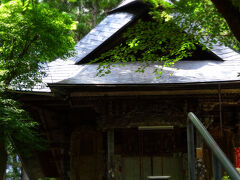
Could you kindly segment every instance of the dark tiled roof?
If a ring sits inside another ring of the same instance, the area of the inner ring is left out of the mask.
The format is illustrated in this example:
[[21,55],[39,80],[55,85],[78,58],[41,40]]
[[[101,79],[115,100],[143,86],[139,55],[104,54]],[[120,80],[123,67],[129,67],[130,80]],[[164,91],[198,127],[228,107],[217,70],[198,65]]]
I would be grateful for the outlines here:
[[235,51],[230,48],[223,45],[213,45],[213,48],[210,50],[221,59],[224,60],[240,60],[240,55],[239,53]]
[[76,63],[80,62],[81,60],[91,53],[97,48],[100,46],[107,40],[116,33],[127,24],[133,20],[135,16],[136,15],[126,12],[116,12],[116,13],[108,15],[104,20],[87,34],[84,38],[79,41],[75,47],[77,54],[73,59]]
[[55,83],[64,79],[66,79],[70,78],[74,76],[81,70],[81,66],[75,65],[75,62],[71,60],[64,60],[58,59],[54,61],[46,64],[44,65],[45,67],[45,71],[47,75],[47,76],[43,78],[43,83],[40,83],[36,85],[33,89],[33,91],[48,92],[50,92],[50,90],[47,86],[48,83]]
[[[179,61],[174,68],[165,68],[163,75],[160,79],[156,79],[153,70],[158,64],[153,64],[146,68],[145,74],[135,73],[138,64],[132,64],[122,67],[116,67],[111,74],[104,77],[96,77],[97,69],[97,65],[92,64],[90,65],[78,65],[76,64],[92,53],[123,28],[127,26],[132,21],[138,16],[133,13],[116,11],[109,15],[98,25],[92,30],[81,40],[77,43],[76,47],[77,55],[67,60],[68,61],[57,60],[48,64],[46,68],[48,76],[43,80],[45,84],[49,83],[52,84],[56,83],[64,85],[64,83],[69,84],[148,84],[154,83],[158,84],[167,83],[187,83],[221,81],[226,81],[239,80],[238,74],[239,72],[240,58],[240,54],[225,46],[221,45],[214,45],[212,51],[216,56],[225,61],[215,61],[211,60],[205,61]],[[49,88],[43,86],[39,89],[33,89],[39,91],[50,91]],[[135,0],[128,0],[118,7],[125,6],[128,2],[132,2]],[[169,76],[170,72],[174,75]]]
[[57,83],[58,85],[62,84],[69,85],[86,84],[91,85],[96,84],[94,85],[125,84],[167,84],[174,83],[172,84],[195,83],[204,83],[215,82],[230,81],[240,80],[240,77],[238,77],[240,63],[240,59],[236,60],[220,61],[213,60],[195,61],[180,61],[176,63],[174,67],[165,67],[162,76],[158,80],[153,72],[155,68],[161,69],[162,66],[157,63],[152,64],[147,66],[144,73],[139,73],[135,72],[140,64],[136,63],[134,64],[130,63],[125,66],[117,66],[113,68],[111,73],[102,77],[97,77],[96,75],[98,64],[85,65],[81,65],[81,70],[74,76],[72,78],[66,79]]

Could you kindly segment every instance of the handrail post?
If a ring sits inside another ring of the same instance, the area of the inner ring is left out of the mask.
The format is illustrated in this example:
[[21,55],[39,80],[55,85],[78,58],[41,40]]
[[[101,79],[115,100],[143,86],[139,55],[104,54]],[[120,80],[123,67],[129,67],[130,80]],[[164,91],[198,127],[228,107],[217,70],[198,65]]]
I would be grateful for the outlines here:
[[191,180],[196,180],[195,165],[195,161],[194,144],[194,129],[193,124],[189,120],[188,118],[187,131],[187,136],[188,152],[188,177],[189,175],[188,179]]
[[239,174],[233,166],[226,156],[222,151],[215,141],[206,129],[198,118],[197,118],[192,112],[188,113],[188,118],[190,118],[191,123],[187,123],[190,124],[192,123],[198,131],[202,136],[206,143],[209,147],[214,155],[218,160],[218,162],[220,162],[222,166],[228,174],[232,180],[240,180],[240,176]]
[[221,180],[222,178],[222,169],[221,165],[219,161],[213,153],[212,154],[212,168],[214,180]]

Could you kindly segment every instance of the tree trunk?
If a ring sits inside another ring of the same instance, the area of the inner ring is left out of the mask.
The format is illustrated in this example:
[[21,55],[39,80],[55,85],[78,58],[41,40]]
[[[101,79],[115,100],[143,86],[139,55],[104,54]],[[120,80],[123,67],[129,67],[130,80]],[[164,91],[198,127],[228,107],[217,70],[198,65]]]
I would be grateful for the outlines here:
[[93,18],[92,21],[92,25],[94,28],[97,24],[97,6],[94,1],[92,4],[92,14]]
[[0,180],[5,180],[6,167],[7,163],[7,154],[5,144],[4,138],[2,134],[4,133],[0,133]]
[[231,0],[211,0],[215,6],[225,19],[227,22],[231,30],[238,41],[240,42],[240,10],[236,7],[233,4]]
[[12,163],[13,161],[12,166],[14,178],[14,180],[18,180],[20,176],[20,172],[18,170],[19,166],[20,167],[18,163],[17,156],[15,153],[13,156],[12,154],[12,161],[13,159]]

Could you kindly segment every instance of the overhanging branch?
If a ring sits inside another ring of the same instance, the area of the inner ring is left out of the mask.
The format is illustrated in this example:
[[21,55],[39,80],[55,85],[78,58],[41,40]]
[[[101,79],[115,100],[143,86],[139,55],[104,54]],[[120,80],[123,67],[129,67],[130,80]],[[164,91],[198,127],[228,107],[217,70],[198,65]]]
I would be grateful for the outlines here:
[[231,0],[211,0],[215,6],[225,19],[227,22],[231,30],[238,41],[240,42],[240,10],[236,7],[233,4]]

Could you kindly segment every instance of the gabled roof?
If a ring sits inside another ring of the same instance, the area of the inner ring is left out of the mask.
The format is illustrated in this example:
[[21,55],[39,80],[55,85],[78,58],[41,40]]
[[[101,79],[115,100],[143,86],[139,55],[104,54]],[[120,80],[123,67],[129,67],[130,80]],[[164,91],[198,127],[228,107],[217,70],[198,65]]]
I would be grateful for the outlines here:
[[[160,79],[156,79],[153,70],[153,69],[160,64],[153,64],[148,67],[144,73],[135,73],[138,64],[130,64],[124,67],[120,66],[113,69],[111,74],[104,77],[96,77],[97,69],[97,64],[84,65],[95,53],[100,48],[107,45],[112,39],[117,38],[118,33],[126,28],[143,13],[146,13],[146,7],[141,10],[132,7],[144,6],[140,0],[126,0],[116,8],[112,10],[110,14],[98,25],[93,29],[81,40],[77,44],[75,48],[77,53],[77,55],[65,61],[59,59],[46,65],[48,75],[43,82],[51,84],[51,86],[57,85],[57,86],[61,85],[102,84],[153,84],[161,84],[172,83],[177,84],[181,83],[216,82],[240,80],[238,76],[239,70],[238,68],[240,63],[240,54],[229,48],[223,45],[214,45],[211,52],[224,61],[211,60],[203,61],[179,61],[175,67],[165,69],[163,75]],[[41,88],[41,91],[50,91],[46,88]],[[172,77],[168,75],[172,73]]]
[[[147,10],[147,6],[143,4],[141,0],[125,0],[116,8],[111,11],[110,12],[108,16],[104,19],[93,29],[84,37],[79,41],[75,47],[77,54],[73,59],[76,63],[77,64],[81,63],[81,64],[86,62],[86,59],[100,47],[109,41],[129,24],[139,17],[138,16]],[[132,9],[132,7],[142,7],[139,9]]]
[[135,18],[135,15],[127,12],[118,12],[109,15],[102,21],[84,37],[79,41],[75,47],[76,49],[77,55],[73,58],[76,63],[78,63],[82,61],[99,47],[111,37],[129,23]]
[[211,52],[212,52],[221,59],[225,61],[230,60],[240,60],[240,55],[239,53],[235,51],[230,48],[223,45],[216,45],[218,44],[214,45],[213,46],[211,50]]

